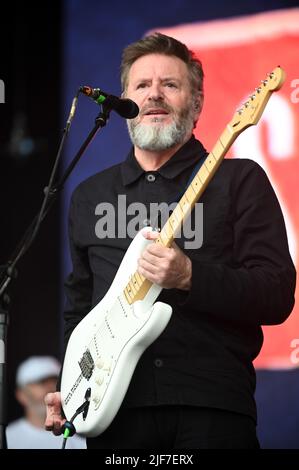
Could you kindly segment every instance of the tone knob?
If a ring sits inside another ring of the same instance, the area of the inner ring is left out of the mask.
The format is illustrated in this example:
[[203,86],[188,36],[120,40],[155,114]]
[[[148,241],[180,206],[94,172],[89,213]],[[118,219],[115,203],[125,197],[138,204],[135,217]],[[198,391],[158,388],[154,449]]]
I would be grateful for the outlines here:
[[92,400],[94,404],[95,409],[97,409],[100,405],[102,399],[101,395],[97,394],[95,394],[92,398]]
[[97,375],[95,379],[95,383],[100,386],[104,381],[104,375]]

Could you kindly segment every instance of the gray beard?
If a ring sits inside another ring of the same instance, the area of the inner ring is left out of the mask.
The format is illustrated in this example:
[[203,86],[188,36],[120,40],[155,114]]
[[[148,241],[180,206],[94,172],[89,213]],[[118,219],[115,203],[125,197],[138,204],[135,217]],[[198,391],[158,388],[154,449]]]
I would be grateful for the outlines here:
[[[165,125],[162,122],[163,118],[157,118],[153,117],[153,122],[158,122],[154,125],[138,123],[137,124],[136,119],[132,120],[127,120],[128,131],[133,145],[141,149],[151,151],[162,151],[183,143],[191,136],[194,126],[194,116],[192,111],[192,107],[191,105],[180,112],[180,116],[175,116],[174,120],[171,124]],[[160,120],[161,125],[158,124]]]

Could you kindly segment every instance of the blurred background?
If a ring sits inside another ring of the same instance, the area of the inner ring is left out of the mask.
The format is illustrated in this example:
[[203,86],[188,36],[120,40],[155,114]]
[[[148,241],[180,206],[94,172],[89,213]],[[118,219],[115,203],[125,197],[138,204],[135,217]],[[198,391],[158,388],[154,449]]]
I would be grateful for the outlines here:
[[[0,264],[4,266],[40,206],[73,98],[81,84],[97,87],[116,95],[120,95],[119,68],[123,47],[152,30],[162,31],[184,41],[202,60],[206,76],[204,110],[195,133],[209,150],[238,106],[273,68],[280,65],[287,71],[287,79],[281,92],[272,96],[259,126],[244,132],[232,148],[228,157],[253,158],[264,167],[279,197],[285,216],[293,260],[298,265],[299,214],[298,209],[299,79],[298,59],[299,43],[299,10],[297,1],[278,0],[210,1],[184,0],[140,2],[82,0],[46,1],[39,3],[10,1],[2,18],[0,76],[5,94],[0,103],[0,199],[1,215]],[[35,243],[18,265],[18,276],[10,290],[8,352],[8,418],[10,422],[22,413],[14,397],[16,367],[27,356],[39,354],[50,354],[62,359],[62,313],[64,301],[63,281],[70,269],[66,227],[69,198],[74,187],[89,175],[124,159],[130,148],[125,120],[112,113],[107,126],[95,139],[76,167],[62,194],[43,223]],[[256,363],[257,373],[258,432],[263,448],[299,448],[299,329],[298,310],[296,306],[291,316],[284,325],[265,329],[265,345]],[[72,158],[94,123],[100,108],[85,97],[80,97],[76,114],[65,149],[61,171]]]

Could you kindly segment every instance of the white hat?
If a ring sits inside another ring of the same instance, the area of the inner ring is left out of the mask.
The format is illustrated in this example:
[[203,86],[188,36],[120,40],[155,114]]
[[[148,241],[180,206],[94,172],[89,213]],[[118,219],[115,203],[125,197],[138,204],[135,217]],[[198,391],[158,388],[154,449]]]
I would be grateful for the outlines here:
[[16,375],[16,382],[17,386],[21,388],[30,383],[38,382],[45,379],[49,377],[56,377],[59,375],[61,366],[57,359],[53,357],[49,356],[32,356],[27,359],[19,365]]

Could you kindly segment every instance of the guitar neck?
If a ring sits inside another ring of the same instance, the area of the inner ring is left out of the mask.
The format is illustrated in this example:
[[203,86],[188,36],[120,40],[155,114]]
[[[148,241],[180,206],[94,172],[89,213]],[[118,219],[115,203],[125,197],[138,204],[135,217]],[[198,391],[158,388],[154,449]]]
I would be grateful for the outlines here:
[[[200,168],[165,224],[155,242],[167,247],[171,246],[175,236],[185,220],[204,191],[217,170],[222,160],[230,147],[239,134],[249,126],[257,124],[270,97],[273,91],[279,90],[284,82],[285,78],[285,73],[283,69],[278,66],[270,73],[267,76],[255,90],[255,91],[243,105],[234,115],[232,120],[231,120]],[[132,276],[124,290],[124,294],[128,302],[131,304],[137,300],[142,300],[145,296],[152,285],[152,283],[136,271]]]
[[[195,204],[203,193],[212,178],[216,172],[221,162],[234,141],[238,135],[229,124],[219,138],[212,150],[206,158],[185,192],[184,193],[171,215],[166,222],[155,242],[167,247],[171,246],[176,234],[193,208]],[[150,288],[152,283],[136,271],[131,278],[124,290],[124,294],[129,304],[131,304],[138,300],[142,300],[145,296]]]
[[156,242],[161,244],[166,247],[170,247],[177,233],[187,217],[193,209],[195,204],[203,193],[217,170],[220,164],[236,137],[236,135],[230,131],[228,126],[221,135],[212,150],[206,158],[198,171],[178,203],[176,207],[164,225]]

